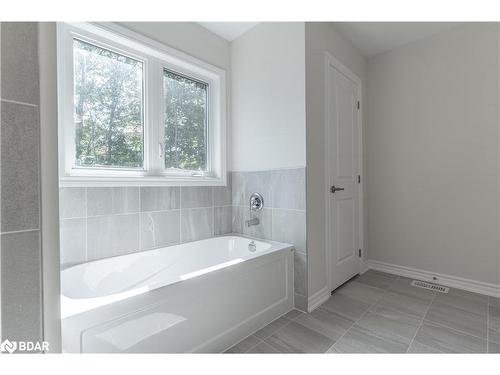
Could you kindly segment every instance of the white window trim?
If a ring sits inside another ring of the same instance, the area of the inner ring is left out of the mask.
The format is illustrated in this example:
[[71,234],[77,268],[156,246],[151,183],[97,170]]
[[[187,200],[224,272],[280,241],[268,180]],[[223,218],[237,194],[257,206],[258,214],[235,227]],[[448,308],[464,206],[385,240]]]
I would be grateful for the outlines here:
[[[59,151],[59,174],[60,186],[181,186],[217,186],[226,185],[227,164],[226,151],[226,79],[224,70],[115,24],[111,23],[58,23],[57,37],[58,79],[58,121]],[[74,37],[123,54],[144,62],[144,170],[113,168],[102,169],[92,168],[74,168],[75,148],[75,127],[73,115],[73,41]],[[198,175],[183,171],[169,172],[164,169],[163,147],[160,154],[160,140],[163,144],[164,119],[163,82],[163,67],[209,84],[209,118],[207,163],[212,173],[208,175]]]

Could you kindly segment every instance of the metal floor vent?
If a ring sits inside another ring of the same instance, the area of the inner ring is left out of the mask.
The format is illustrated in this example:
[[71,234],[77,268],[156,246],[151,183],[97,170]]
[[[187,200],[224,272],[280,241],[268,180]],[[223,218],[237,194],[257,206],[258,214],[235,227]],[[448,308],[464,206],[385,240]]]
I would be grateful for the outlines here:
[[417,280],[413,280],[411,284],[412,286],[425,289],[432,290],[443,293],[448,293],[450,288],[442,286],[422,281]]

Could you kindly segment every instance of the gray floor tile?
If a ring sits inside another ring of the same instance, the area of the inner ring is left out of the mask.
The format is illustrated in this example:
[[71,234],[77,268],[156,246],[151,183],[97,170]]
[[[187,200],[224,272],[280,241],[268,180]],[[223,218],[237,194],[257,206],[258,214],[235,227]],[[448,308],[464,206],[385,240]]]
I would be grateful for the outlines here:
[[375,287],[383,289],[387,289],[398,277],[398,276],[378,271],[373,270],[369,270],[361,275],[356,277],[354,281],[366,284]]
[[410,346],[408,350],[408,353],[414,354],[418,354],[418,353],[422,354],[437,353],[441,353],[439,350],[433,347],[427,346],[416,341],[413,341]]
[[348,283],[335,290],[334,294],[342,294],[354,299],[371,304],[376,303],[384,293],[384,289],[377,288],[361,283],[354,281]]
[[321,334],[302,325],[294,321],[291,322],[275,332],[272,336],[268,337],[265,341],[280,352],[287,353],[324,353],[333,345],[334,341]]
[[383,295],[377,303],[376,307],[384,307],[415,316],[421,318],[424,316],[431,302],[430,300],[426,299],[419,298],[405,294],[390,292],[388,291]]
[[454,307],[459,309],[468,311],[479,315],[486,316],[487,314],[488,304],[487,299],[481,298],[476,297],[473,293],[467,292],[462,292],[471,294],[461,294],[455,290],[453,294],[450,289],[450,294],[437,293],[434,301],[443,303]]
[[495,330],[491,328],[489,328],[488,333],[488,340],[495,343],[500,344],[500,332],[499,330]]
[[500,354],[500,344],[491,342],[489,342],[488,345],[488,353],[496,353]]
[[304,314],[294,320],[310,329],[322,334],[335,341],[337,340],[353,325],[354,321],[332,312],[321,309],[317,309],[309,314]]
[[262,340],[263,340],[270,336],[279,329],[290,322],[290,320],[286,318],[282,317],[280,317],[258,331],[254,333],[255,336]]
[[495,343],[500,344],[500,307],[493,306],[489,306],[488,329],[489,329],[488,334],[488,340]]
[[305,315],[304,313],[296,309],[292,309],[292,310],[285,314],[283,317],[290,320],[294,320],[301,315]]
[[363,313],[368,310],[371,304],[364,302],[360,301],[339,293],[334,293],[325,303],[320,306],[320,308],[339,314],[347,318],[355,321],[360,318]]
[[421,323],[421,319],[399,312],[381,307],[376,307],[374,311],[366,314],[356,323],[359,326],[374,333],[375,335],[387,340],[391,340],[409,345]]
[[488,296],[476,293],[463,290],[460,289],[450,288],[449,293],[443,295],[446,295],[460,297],[474,301],[478,303],[487,303],[488,301]]
[[261,342],[255,346],[245,353],[262,354],[272,354],[279,353],[277,350],[265,342]]
[[409,345],[396,341],[388,341],[376,336],[370,331],[356,325],[353,328],[349,329],[345,335],[333,346],[335,350],[341,353],[405,353]]
[[339,354],[340,352],[338,350],[337,351],[333,345],[326,353],[333,354]]
[[500,298],[490,297],[489,298],[489,305],[492,306],[496,307],[500,307]]
[[427,321],[424,321],[415,338],[416,342],[445,353],[486,353],[486,340],[481,339],[453,330],[449,328],[437,325]]
[[252,335],[251,335],[246,338],[235,345],[226,351],[226,353],[244,353],[246,352],[261,342],[261,340],[256,337]]
[[489,307],[489,324],[491,327],[495,327],[499,329],[500,329],[500,307],[490,306]]
[[435,293],[434,291],[416,287],[412,286],[411,284],[414,279],[404,277],[400,277],[389,287],[388,291],[394,292],[412,297],[418,298],[424,300],[430,300],[434,297]]
[[[412,279],[400,277],[394,279],[385,291],[366,282],[370,278],[381,280],[385,275],[368,274],[364,282],[360,282],[358,277],[340,288],[321,306],[310,314],[292,310],[280,318],[254,334],[258,343],[247,352],[264,353],[316,352],[341,353],[433,353],[484,353],[488,350],[493,353],[500,352],[500,329],[497,328],[500,320],[500,300],[469,292],[451,289],[449,294],[442,294],[411,286]],[[234,351],[247,349],[254,341],[248,343],[244,341],[234,346]],[[487,348],[486,333],[487,317],[489,317],[488,344]],[[424,324],[420,324],[426,314]]]
[[425,317],[426,320],[478,337],[486,339],[487,331],[487,320],[486,316],[482,316],[471,312],[470,311],[461,309],[435,300],[430,307],[428,312]]

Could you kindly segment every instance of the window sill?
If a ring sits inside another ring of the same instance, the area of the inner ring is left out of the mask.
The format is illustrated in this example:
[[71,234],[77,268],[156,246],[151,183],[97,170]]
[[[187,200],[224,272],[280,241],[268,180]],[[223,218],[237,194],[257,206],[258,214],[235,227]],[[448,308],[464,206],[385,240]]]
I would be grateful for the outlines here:
[[97,176],[67,176],[59,178],[59,187],[115,187],[138,186],[226,186],[226,178],[221,177],[185,176],[170,176],[166,177],[152,176],[140,176],[134,177],[130,176],[122,177],[115,176],[111,177]]

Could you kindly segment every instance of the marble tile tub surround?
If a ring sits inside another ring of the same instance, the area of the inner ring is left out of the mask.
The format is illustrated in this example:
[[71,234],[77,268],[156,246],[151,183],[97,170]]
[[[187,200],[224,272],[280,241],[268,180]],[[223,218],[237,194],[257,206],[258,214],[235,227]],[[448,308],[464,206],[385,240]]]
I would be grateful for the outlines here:
[[[232,172],[232,231],[259,238],[291,243],[295,246],[294,273],[294,283],[296,307],[306,311],[307,269],[306,265],[307,257],[306,228],[306,192],[305,167],[297,168],[249,172]],[[259,192],[264,198],[264,209],[259,212],[249,212],[249,197],[254,192]],[[252,217],[258,217],[261,223],[257,226],[247,227],[244,222]]]
[[231,233],[231,186],[229,178],[228,186],[222,187],[75,187],[60,189],[61,255],[61,265],[64,267],[92,260],[171,245]]
[[1,275],[2,336],[0,340],[7,339],[18,341],[41,341],[42,333],[41,250],[40,243],[40,184],[39,180],[40,168],[40,138],[38,68],[38,32],[37,23],[25,22],[1,22],[0,102],[1,122],[0,138],[1,144],[0,166],[1,196],[1,240],[0,244],[1,256]]

